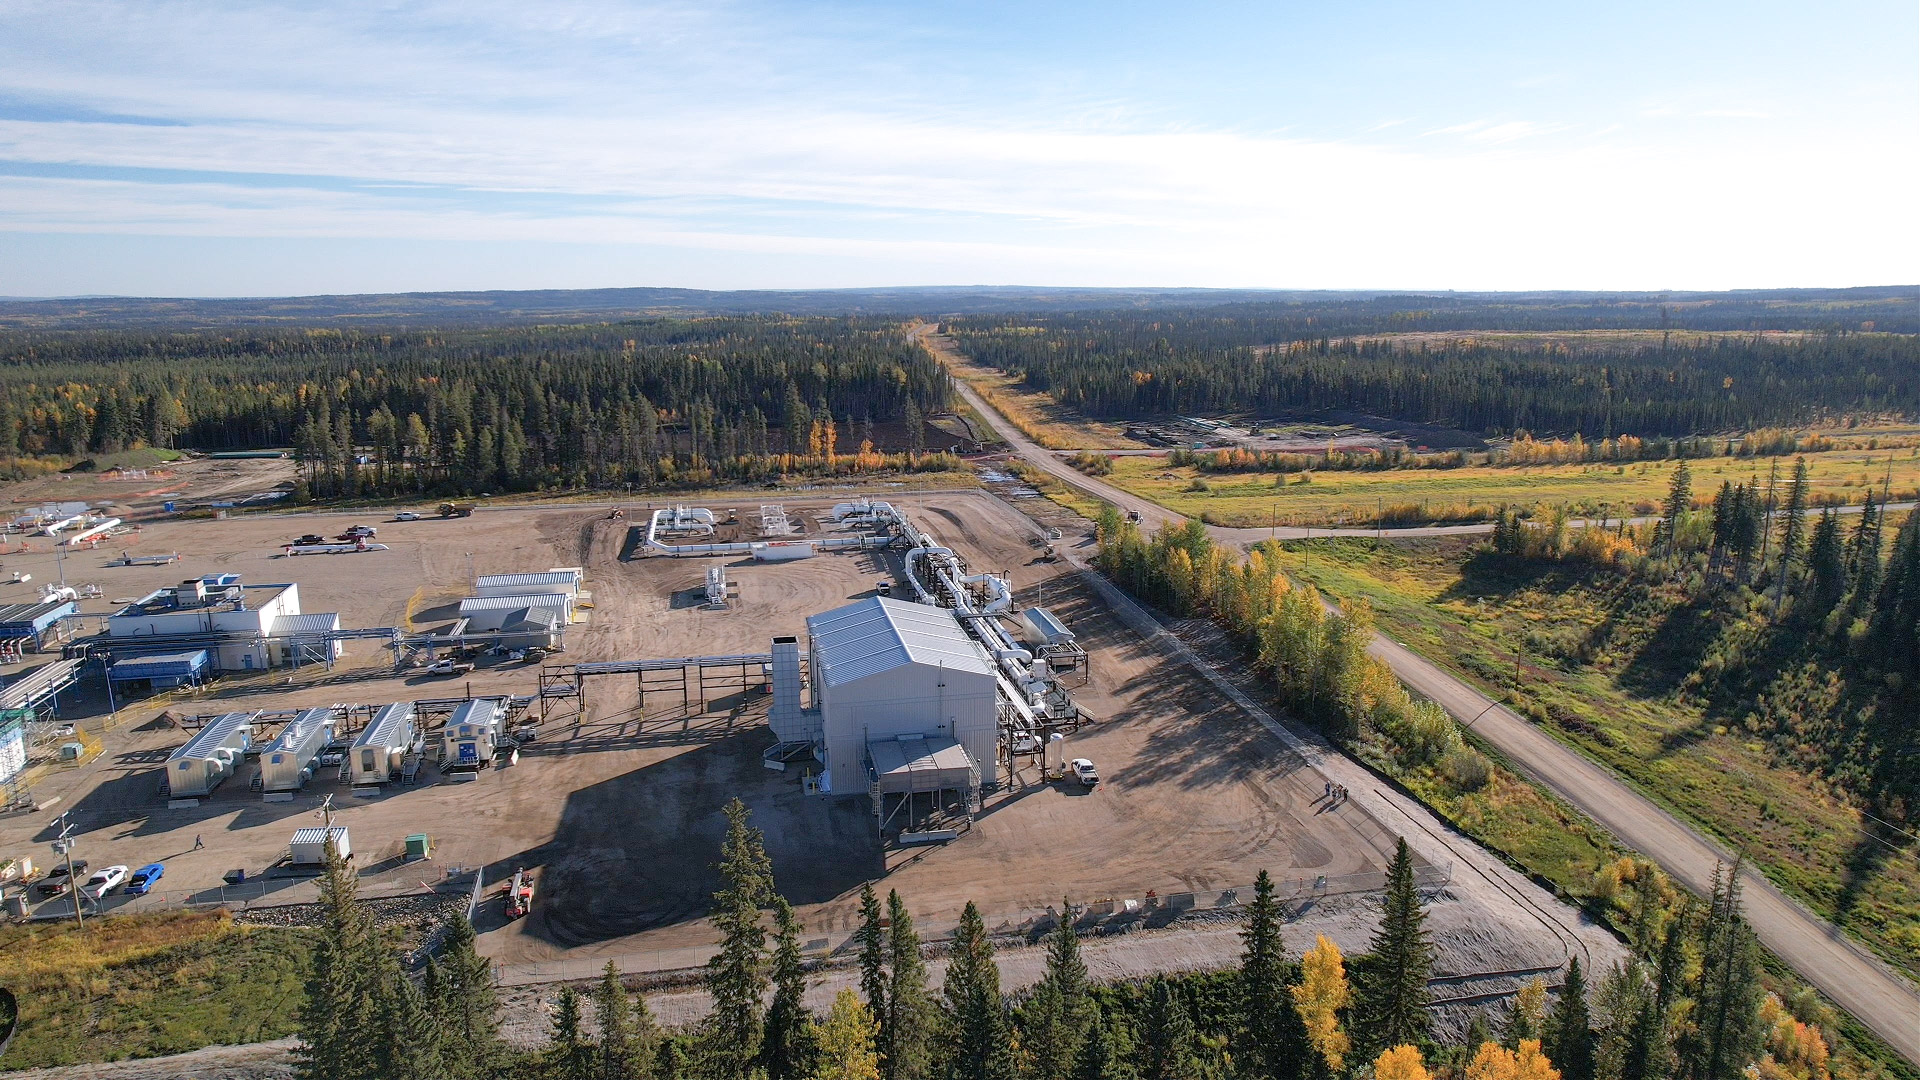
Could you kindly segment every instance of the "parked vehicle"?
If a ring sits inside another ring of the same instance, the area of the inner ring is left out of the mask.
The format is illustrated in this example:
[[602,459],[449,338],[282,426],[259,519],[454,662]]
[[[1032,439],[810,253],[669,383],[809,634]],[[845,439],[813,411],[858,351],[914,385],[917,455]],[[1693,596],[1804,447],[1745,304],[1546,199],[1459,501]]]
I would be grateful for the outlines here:
[[326,537],[316,534],[304,534],[291,543],[295,546],[306,546],[310,545],[323,544],[328,542]]
[[84,887],[85,895],[94,900],[98,901],[126,881],[129,875],[129,868],[124,865],[114,865],[103,868],[90,877]]
[[348,528],[336,538],[343,542],[365,539],[374,539],[377,535],[377,529],[370,526],[357,525]]
[[1090,789],[1096,787],[1101,781],[1093,761],[1085,758],[1075,758],[1070,763],[1070,771],[1083,787]]
[[435,661],[427,666],[425,674],[440,676],[455,676],[469,673],[475,670],[475,664],[468,662],[461,662],[448,658]]
[[892,595],[893,587],[892,581],[888,580],[881,580],[876,587],[876,595],[883,597],[888,597]]
[[460,517],[467,517],[471,516],[475,508],[473,503],[461,503],[448,502],[440,504],[438,511],[439,516],[443,518]]
[[523,917],[530,912],[534,890],[533,881],[524,869],[516,869],[507,889],[505,900],[505,913],[509,919]]
[[1127,523],[1138,524],[1142,521],[1142,516],[1139,511],[1129,510],[1125,514],[1125,520]]
[[133,872],[127,881],[124,891],[127,895],[143,895],[149,892],[155,883],[160,880],[164,873],[164,864],[155,863],[144,866]]
[[410,511],[397,512],[394,516],[394,521],[416,521],[421,519],[422,515],[416,512]]
[[[50,897],[64,895],[72,886],[67,865],[63,862],[55,865],[48,872],[34,887],[43,896]],[[72,875],[82,875],[87,872],[88,864],[86,860],[77,859],[72,861]]]

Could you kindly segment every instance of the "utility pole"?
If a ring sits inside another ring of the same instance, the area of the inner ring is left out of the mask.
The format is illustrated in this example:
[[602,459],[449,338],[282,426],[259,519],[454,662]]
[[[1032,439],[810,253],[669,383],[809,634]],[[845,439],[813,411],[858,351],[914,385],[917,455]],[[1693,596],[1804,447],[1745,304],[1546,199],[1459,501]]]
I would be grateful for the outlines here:
[[73,826],[68,813],[64,813],[57,819],[60,824],[60,831],[53,842],[53,852],[63,858],[77,927],[84,928],[84,919],[81,901],[82,883],[75,879],[72,857],[72,851],[76,842],[70,838]]

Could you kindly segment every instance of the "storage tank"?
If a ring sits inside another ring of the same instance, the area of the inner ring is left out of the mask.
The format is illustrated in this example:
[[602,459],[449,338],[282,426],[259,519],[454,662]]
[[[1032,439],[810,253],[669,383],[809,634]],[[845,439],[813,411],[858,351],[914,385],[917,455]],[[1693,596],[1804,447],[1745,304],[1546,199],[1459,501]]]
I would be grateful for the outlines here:
[[223,781],[234,773],[251,743],[253,712],[237,712],[222,715],[209,722],[185,744],[170,754],[166,768],[168,793],[175,797],[200,797],[208,795]]
[[348,751],[348,758],[351,781],[355,786],[387,783],[400,773],[404,757],[413,744],[416,730],[414,705],[410,702],[385,705],[358,735]]
[[751,545],[751,551],[754,559],[767,562],[790,561],[812,557],[816,552],[814,542],[805,540],[797,541],[774,541],[756,542]]
[[305,709],[262,751],[260,756],[262,791],[268,794],[297,792],[312,777],[320,754],[332,739],[335,729],[335,717],[331,707]]
[[1064,774],[1066,763],[1065,735],[1056,732],[1049,735],[1045,745],[1043,772],[1047,775],[1057,775]]

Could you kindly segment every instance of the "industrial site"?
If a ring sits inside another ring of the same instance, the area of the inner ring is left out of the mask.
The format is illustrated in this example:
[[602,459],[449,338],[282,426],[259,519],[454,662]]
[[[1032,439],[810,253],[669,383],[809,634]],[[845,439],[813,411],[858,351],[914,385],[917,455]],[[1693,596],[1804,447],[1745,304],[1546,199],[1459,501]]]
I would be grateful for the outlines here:
[[[1234,910],[1261,869],[1280,882],[1295,914],[1362,945],[1368,924],[1337,901],[1375,894],[1398,834],[1416,843],[1441,955],[1462,976],[1501,979],[1612,945],[1523,879],[1497,880],[1492,858],[1426,824],[1327,797],[1347,760],[1289,742],[1116,610],[1081,564],[1093,549],[1090,525],[1047,502],[969,490],[918,494],[537,509],[451,506],[385,515],[265,515],[146,523],[136,551],[67,552],[58,571],[46,536],[15,539],[6,566],[32,570],[5,625],[20,664],[5,668],[10,812],[0,819],[13,917],[53,919],[216,903],[250,914],[313,901],[325,844],[352,858],[366,898],[437,892],[471,898],[482,949],[511,984],[614,961],[630,971],[698,967],[715,940],[707,921],[725,802],[750,806],[783,891],[801,911],[814,955],[845,949],[863,882],[899,890],[936,937],[971,899],[1002,933],[1021,931],[1066,899],[1116,928],[1182,927],[1188,915]],[[52,572],[99,588],[39,601],[31,591]],[[89,881],[103,868],[143,870],[136,888]]]

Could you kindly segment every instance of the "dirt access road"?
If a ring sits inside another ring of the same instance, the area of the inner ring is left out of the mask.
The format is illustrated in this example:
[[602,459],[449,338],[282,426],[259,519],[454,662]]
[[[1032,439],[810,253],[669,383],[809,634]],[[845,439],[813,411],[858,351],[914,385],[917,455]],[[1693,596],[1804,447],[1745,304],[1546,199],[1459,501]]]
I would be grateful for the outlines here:
[[[1681,821],[1616,776],[1400,644],[1377,635],[1368,650],[1386,663],[1407,686],[1433,699],[1507,755],[1522,770],[1610,830],[1620,841],[1658,862],[1687,887],[1704,895],[1716,866],[1734,861],[1725,847]],[[1742,876],[1746,916],[1763,943],[1817,988],[1867,1026],[1909,1061],[1920,1065],[1920,989],[1751,869]],[[1026,461],[1084,492],[1141,514],[1146,527],[1185,519],[1149,501],[1082,474],[1022,434],[964,382],[954,382],[961,395]],[[908,332],[945,361],[955,355],[951,341],[934,336],[931,324],[919,324]],[[1268,537],[1264,530],[1209,528],[1217,540],[1241,546]],[[1397,537],[1485,530],[1486,526],[1394,530]],[[1282,538],[1305,537],[1305,530],[1282,530]],[[1320,535],[1337,535],[1339,531],[1317,530]]]

